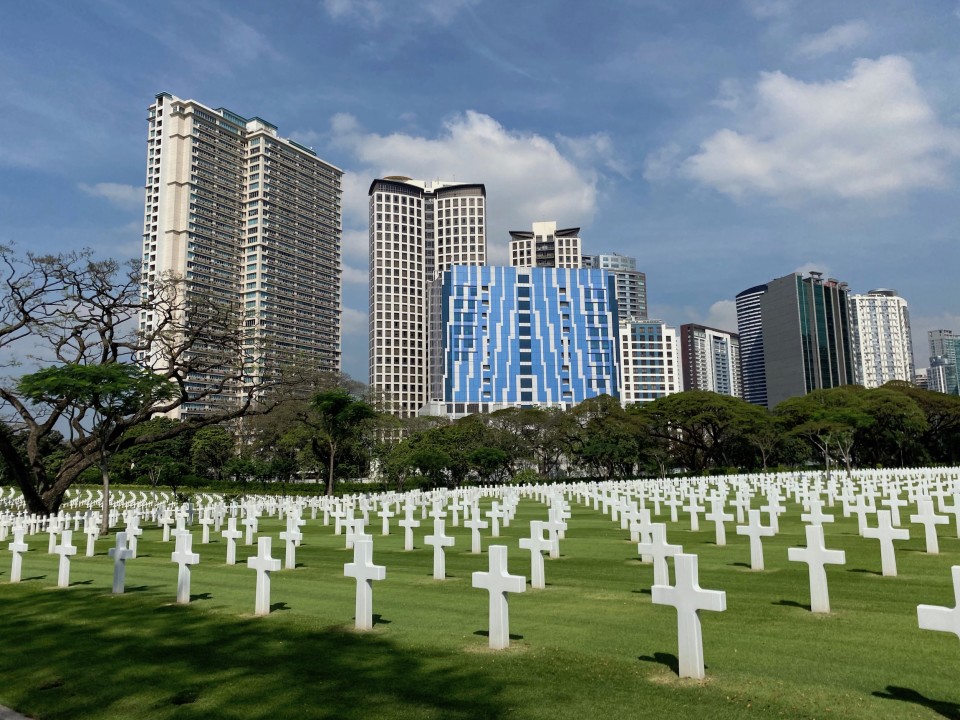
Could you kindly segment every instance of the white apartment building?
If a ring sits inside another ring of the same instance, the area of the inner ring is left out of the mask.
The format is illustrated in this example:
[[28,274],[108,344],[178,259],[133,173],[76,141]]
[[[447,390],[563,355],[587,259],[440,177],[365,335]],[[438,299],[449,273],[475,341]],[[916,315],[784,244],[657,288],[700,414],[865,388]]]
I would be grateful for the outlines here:
[[677,330],[667,326],[665,322],[658,320],[621,321],[619,327],[620,354],[619,375],[619,388],[621,404],[625,406],[636,403],[646,403],[683,390],[680,354],[680,345]]
[[909,316],[907,302],[893,290],[875,289],[863,295],[851,295],[850,300],[851,314],[855,329],[854,335],[857,382],[868,388],[878,387],[893,379],[912,383],[915,372],[912,348]]
[[[187,318],[195,317],[198,324],[210,302],[235,311],[243,323],[245,362],[251,364],[251,375],[273,373],[281,364],[295,362],[326,371],[340,371],[341,255],[341,170],[317,157],[311,149],[279,136],[275,126],[257,117],[248,119],[227,110],[161,93],[148,110],[147,167],[142,266],[143,291],[148,292],[156,281],[171,275],[183,278]],[[244,387],[237,385],[214,397],[207,392],[221,377],[216,369],[189,379],[188,390],[197,399],[180,407],[178,416],[200,414],[235,403]],[[140,316],[140,329],[151,330],[158,319],[148,310]],[[150,361],[163,363],[156,355]]]
[[743,398],[739,335],[699,324],[685,324],[680,327],[680,338],[684,388],[688,390],[703,390]]
[[430,336],[430,291],[439,274],[453,265],[486,265],[486,210],[484,185],[443,181],[421,181],[402,176],[390,176],[372,181],[369,192],[369,386],[382,397],[384,410],[400,417],[413,417],[429,402]]
[[512,267],[542,267],[575,268],[581,267],[581,255],[580,250],[581,240],[579,236],[580,228],[557,229],[556,221],[532,222],[532,231],[510,231],[510,262]]

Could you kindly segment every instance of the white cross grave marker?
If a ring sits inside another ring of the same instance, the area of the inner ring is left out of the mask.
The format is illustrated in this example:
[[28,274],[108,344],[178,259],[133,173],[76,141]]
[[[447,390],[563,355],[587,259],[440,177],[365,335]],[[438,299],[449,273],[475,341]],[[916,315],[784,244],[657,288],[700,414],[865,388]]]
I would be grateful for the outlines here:
[[788,559],[791,561],[808,563],[811,604],[811,611],[817,613],[829,613],[830,609],[827,579],[824,564],[845,564],[845,552],[838,550],[827,550],[824,545],[823,526],[809,525],[805,527],[807,543],[807,548],[788,548]]
[[228,517],[228,529],[221,532],[221,536],[227,540],[226,555],[226,565],[234,565],[236,561],[236,541],[243,536],[243,532],[236,528],[237,520],[235,516]]
[[701,679],[705,676],[701,625],[699,615],[699,610],[726,611],[726,595],[724,591],[702,590],[698,583],[698,559],[695,554],[681,554],[674,557],[676,582],[674,586],[655,584],[652,588],[652,602],[656,604],[671,605],[677,609],[679,677]]
[[355,628],[359,630],[368,630],[373,628],[372,607],[372,582],[385,579],[385,567],[374,565],[372,561],[373,540],[357,540],[354,544],[354,557],[353,562],[344,565],[344,576],[356,578]]
[[926,551],[929,554],[939,554],[939,550],[938,537],[936,529],[936,525],[943,524],[947,524],[950,519],[946,516],[935,514],[933,501],[929,499],[920,499],[917,504],[918,506],[918,513],[910,516],[910,522],[923,524],[925,529]]
[[115,538],[116,546],[108,550],[108,555],[114,559],[114,566],[112,594],[120,594],[124,593],[125,585],[125,561],[133,557],[133,551],[127,547],[127,536],[125,532],[118,532]]
[[59,555],[58,587],[65,588],[69,586],[70,556],[76,554],[77,548],[71,544],[72,538],[72,530],[63,530],[61,534],[60,543],[55,546],[54,553]]
[[919,627],[922,629],[954,633],[960,638],[960,565],[953,566],[951,570],[956,603],[954,608],[926,605],[919,605],[917,609]]
[[464,520],[463,525],[471,530],[471,553],[479,555],[482,551],[480,530],[488,527],[489,523],[485,521],[481,518],[480,513],[475,511],[470,515],[469,519]]
[[25,528],[21,525],[16,525],[13,530],[13,542],[8,545],[8,549],[12,554],[12,560],[10,580],[11,583],[17,583],[21,581],[22,563],[22,554],[28,551],[28,545],[24,542]]
[[509,647],[509,621],[507,592],[517,593],[526,591],[526,577],[509,575],[507,564],[507,546],[493,545],[488,548],[489,560],[488,572],[473,572],[472,577],[472,587],[487,589],[489,593],[489,648],[494,649],[504,649]]
[[750,539],[751,570],[764,570],[764,561],[761,537],[771,537],[775,534],[772,526],[763,526],[761,519],[761,511],[757,509],[751,509],[748,511],[749,523],[746,525],[737,526],[736,530],[738,535],[747,535]]
[[705,519],[715,522],[715,544],[718,546],[726,546],[726,535],[724,522],[735,519],[733,515],[724,512],[724,500],[721,498],[711,498],[711,511],[705,515]]
[[544,526],[543,521],[531,521],[530,526],[531,534],[530,538],[520,538],[519,543],[520,548],[529,550],[531,554],[531,588],[545,589],[544,558],[542,552],[551,548],[553,541],[543,536]]
[[281,560],[270,557],[272,540],[269,536],[258,538],[258,555],[247,559],[248,568],[255,569],[257,573],[255,607],[255,615],[268,615],[270,611],[270,572],[280,570]]
[[443,518],[436,518],[434,521],[434,534],[425,537],[425,544],[430,545],[434,547],[434,556],[433,575],[434,579],[441,580],[445,579],[445,547],[449,547],[454,545],[455,541],[454,537],[445,535],[445,522]]
[[653,559],[654,573],[654,585],[669,585],[669,569],[666,558],[680,554],[683,550],[681,545],[671,545],[667,543],[666,534],[667,527],[665,523],[652,523],[651,528],[651,538],[649,542],[642,542],[638,544],[638,553],[649,556]]
[[399,521],[399,525],[404,528],[404,549],[411,552],[414,548],[413,535],[413,529],[420,526],[420,521],[414,518],[414,509],[412,505],[405,505],[405,518]]
[[178,564],[177,603],[182,604],[188,604],[190,600],[191,571],[189,566],[200,563],[200,555],[192,552],[192,533],[184,532],[176,535],[176,545],[175,550],[171,555],[171,561]]
[[862,533],[863,537],[880,540],[881,550],[882,576],[897,576],[897,569],[893,540],[907,540],[910,536],[908,529],[897,529],[892,522],[892,510],[879,510],[877,514],[878,522],[878,528],[866,527]]

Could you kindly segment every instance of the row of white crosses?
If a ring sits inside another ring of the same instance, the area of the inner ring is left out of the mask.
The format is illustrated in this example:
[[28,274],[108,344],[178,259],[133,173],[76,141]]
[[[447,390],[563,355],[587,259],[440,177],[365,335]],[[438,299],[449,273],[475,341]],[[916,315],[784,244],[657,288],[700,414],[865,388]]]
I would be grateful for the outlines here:
[[[703,667],[698,612],[702,609],[721,610],[726,606],[724,593],[700,590],[697,579],[696,556],[683,555],[679,546],[669,546],[666,542],[664,524],[649,524],[649,511],[640,511],[634,503],[625,507],[616,504],[606,495],[604,505],[645,539],[638,548],[642,556],[648,556],[655,563],[655,601],[676,606],[678,611],[678,634],[682,676],[702,677]],[[790,560],[807,562],[810,569],[811,609],[817,612],[829,612],[824,564],[843,561],[842,553],[824,548],[822,524],[833,520],[822,512],[822,502],[814,497],[805,501],[809,511],[803,519],[812,524],[807,527],[807,548],[791,548]],[[506,572],[504,547],[502,563],[500,546],[492,546],[489,573],[475,573],[475,582],[491,592],[490,647],[505,647],[509,640],[509,632],[506,628],[506,593],[522,591]],[[379,567],[372,565],[372,545],[368,539],[356,539],[354,562],[345,567],[345,573],[358,581],[357,627],[367,628],[372,625],[372,581],[382,579]],[[531,585],[542,588],[542,552],[557,546],[556,537],[562,535],[564,509],[551,507],[550,521],[531,525],[531,537],[521,540],[521,547],[531,551]],[[258,571],[256,612],[269,612],[269,571],[279,570],[279,560],[270,559],[270,538],[261,538],[258,557],[248,559],[248,566]],[[759,510],[749,510],[750,522],[737,532],[751,538],[751,566],[762,567],[762,547],[755,553],[754,540],[759,547],[759,537],[771,534],[782,506],[775,491],[764,510],[770,514],[771,526],[762,527]],[[178,547],[171,558],[180,565],[181,580],[178,584],[178,601],[189,601],[189,566],[199,561],[182,532],[177,532]],[[921,606],[918,610],[922,627],[955,631],[957,610]],[[453,541],[445,535],[443,503],[433,501],[434,534],[427,539],[435,551],[435,577],[443,578],[444,573],[437,573],[437,558]],[[891,510],[878,512],[878,528],[865,527],[864,536],[880,538],[883,555],[886,539],[902,539],[902,530],[897,533],[890,520]],[[715,521],[717,545],[724,544],[723,522],[733,519],[724,513],[721,497],[716,493],[708,499],[712,508],[706,519]],[[61,579],[69,572],[70,538],[68,534],[56,548],[61,557]],[[918,523],[933,514],[931,500],[918,499],[918,515],[910,519]],[[676,585],[671,587],[664,563],[669,556],[675,556]],[[693,526],[695,514],[704,509],[690,492],[687,504]],[[509,516],[496,504],[487,515],[495,523]],[[739,492],[735,504],[739,514],[749,506],[749,498]],[[355,538],[364,538],[362,520],[345,522],[348,529],[360,528]],[[866,504],[859,499],[851,511],[864,518]],[[123,563],[130,550],[111,552],[116,563]],[[478,518],[475,506],[465,505],[464,517]],[[551,526],[551,541],[543,537],[545,526]],[[288,531],[298,532],[288,516]],[[924,613],[936,617],[924,624]],[[295,546],[297,539],[284,537],[290,545]],[[256,517],[256,509],[246,514]],[[954,581],[960,583],[955,568]],[[137,526],[135,513],[131,525]],[[669,507],[671,495],[664,501]],[[125,543],[118,540],[118,550]],[[462,508],[454,501],[453,508]],[[889,563],[884,559],[885,572]],[[115,592],[117,572],[115,564]],[[501,578],[494,583],[490,578]]]

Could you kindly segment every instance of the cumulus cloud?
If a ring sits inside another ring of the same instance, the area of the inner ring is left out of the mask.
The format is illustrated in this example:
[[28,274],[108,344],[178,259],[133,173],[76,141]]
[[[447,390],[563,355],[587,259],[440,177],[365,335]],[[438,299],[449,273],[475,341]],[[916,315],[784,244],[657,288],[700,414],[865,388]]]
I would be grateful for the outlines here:
[[[332,144],[354,158],[356,169],[345,173],[343,181],[344,235],[344,254],[357,258],[366,256],[368,216],[367,192],[372,179],[392,175],[403,175],[418,179],[435,179],[485,183],[487,190],[488,255],[491,261],[502,262],[506,257],[508,230],[529,228],[534,220],[556,220],[563,225],[585,226],[591,223],[597,204],[599,172],[594,163],[609,165],[603,156],[615,157],[611,148],[596,138],[568,138],[561,143],[536,134],[506,129],[491,116],[469,110],[448,119],[437,136],[432,138],[400,132],[387,135],[366,132],[351,115],[336,115],[331,122]],[[573,153],[573,146],[594,148],[593,152]]]
[[861,20],[853,20],[830,28],[823,33],[805,36],[801,41],[798,52],[801,56],[808,58],[817,58],[841,50],[849,49],[863,42],[870,34],[870,29],[867,23]]
[[721,300],[712,304],[709,309],[705,320],[703,324],[722,330],[737,333],[737,321],[736,304],[734,300]]
[[736,198],[757,194],[791,202],[810,196],[850,198],[881,198],[920,188],[942,188],[950,183],[950,167],[960,153],[960,130],[942,125],[917,84],[910,61],[898,56],[888,56],[875,60],[857,59],[847,77],[840,80],[809,84],[778,72],[763,73],[756,87],[754,102],[740,114],[740,129],[722,128],[701,142],[699,152],[685,159],[678,170],[681,174]]
[[355,335],[359,335],[366,336],[368,332],[368,314],[366,310],[362,311],[347,306],[343,306],[341,312],[341,331],[344,336]]
[[130,210],[143,208],[145,199],[145,192],[144,187],[113,183],[101,183],[91,184],[80,183],[78,186],[81,191],[89,195],[105,199],[112,204],[124,209]]
[[346,284],[359,284],[366,285],[369,279],[368,274],[366,271],[343,264],[342,267],[342,281]]

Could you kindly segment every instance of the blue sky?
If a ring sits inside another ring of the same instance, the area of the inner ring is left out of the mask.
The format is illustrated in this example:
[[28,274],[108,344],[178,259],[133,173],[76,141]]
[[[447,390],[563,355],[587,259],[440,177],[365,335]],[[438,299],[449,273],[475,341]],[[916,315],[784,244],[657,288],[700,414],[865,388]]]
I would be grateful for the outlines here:
[[585,251],[633,254],[648,277],[651,314],[675,324],[696,320],[734,329],[733,297],[742,289],[797,270],[816,269],[849,283],[855,292],[894,287],[910,302],[919,367],[926,365],[926,330],[943,326],[959,331],[960,181],[960,4],[955,0],[825,0],[620,0],[616,2],[464,0],[314,0],[310,2],[34,0],[6,5],[0,32],[0,240],[24,250],[56,251],[87,247],[106,257],[138,257],[148,104],[160,90],[270,121],[344,171],[344,372],[366,381],[366,191],[372,178],[388,174],[484,182],[488,192],[488,239],[492,261],[505,262],[507,232],[543,219],[581,228]]

